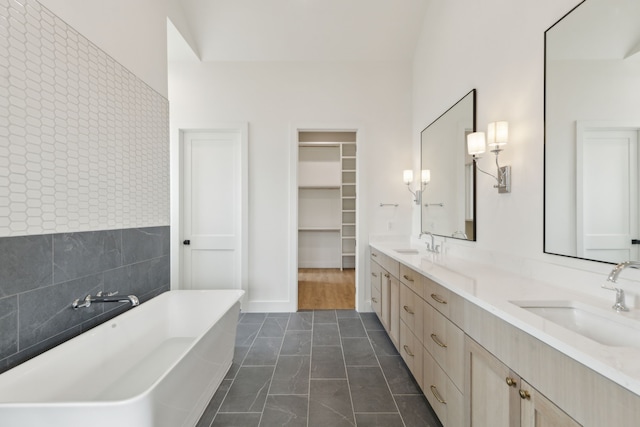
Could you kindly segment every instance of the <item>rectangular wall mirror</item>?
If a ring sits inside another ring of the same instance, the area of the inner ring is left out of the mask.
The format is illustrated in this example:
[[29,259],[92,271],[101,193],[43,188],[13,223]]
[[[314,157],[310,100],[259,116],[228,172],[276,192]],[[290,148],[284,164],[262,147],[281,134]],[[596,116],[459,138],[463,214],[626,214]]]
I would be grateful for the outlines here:
[[476,130],[476,93],[475,88],[455,104],[422,131],[421,136],[421,170],[430,170],[430,181],[422,194],[421,213],[421,231],[443,236],[476,241],[476,211],[475,206],[476,184],[476,170],[472,157],[467,154],[466,143],[466,135]]
[[545,168],[544,251],[548,253],[612,263],[639,259],[640,231],[639,191],[640,187],[638,137],[640,129],[640,27],[640,3],[636,0],[585,0],[545,32]]

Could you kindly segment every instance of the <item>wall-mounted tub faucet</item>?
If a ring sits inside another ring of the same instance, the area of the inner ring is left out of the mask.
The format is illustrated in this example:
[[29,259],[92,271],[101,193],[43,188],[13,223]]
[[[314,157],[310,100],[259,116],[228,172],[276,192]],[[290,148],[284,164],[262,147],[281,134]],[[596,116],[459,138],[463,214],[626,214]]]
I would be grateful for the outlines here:
[[628,311],[630,310],[626,307],[624,290],[614,286],[616,284],[618,277],[622,271],[628,268],[640,269],[640,261],[626,261],[628,262],[623,262],[616,265],[609,275],[606,283],[602,285],[602,288],[616,291],[616,300],[612,308],[619,312],[624,311]]
[[139,305],[139,299],[135,295],[121,296],[117,296],[118,292],[110,292],[104,293],[100,291],[95,295],[97,296],[87,295],[83,300],[77,299],[73,301],[72,306],[74,310],[80,308],[85,307],[89,307],[93,303],[106,303],[117,302],[119,303],[126,302],[130,303],[132,307]]

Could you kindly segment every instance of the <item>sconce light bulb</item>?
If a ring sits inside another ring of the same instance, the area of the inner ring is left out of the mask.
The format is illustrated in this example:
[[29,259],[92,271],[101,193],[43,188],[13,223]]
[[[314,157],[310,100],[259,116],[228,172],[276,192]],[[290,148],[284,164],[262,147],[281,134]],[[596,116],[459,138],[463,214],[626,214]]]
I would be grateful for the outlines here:
[[409,185],[413,180],[413,170],[404,170],[403,173],[403,180],[405,184]]
[[480,155],[486,151],[485,144],[486,141],[484,132],[475,132],[467,135],[467,143],[468,153],[473,156]]
[[431,178],[430,175],[430,170],[426,169],[421,171],[421,181],[424,185],[425,184],[429,183]]
[[496,122],[489,123],[487,133],[487,142],[489,146],[494,147],[499,147],[507,144],[508,140],[508,121],[498,121]]

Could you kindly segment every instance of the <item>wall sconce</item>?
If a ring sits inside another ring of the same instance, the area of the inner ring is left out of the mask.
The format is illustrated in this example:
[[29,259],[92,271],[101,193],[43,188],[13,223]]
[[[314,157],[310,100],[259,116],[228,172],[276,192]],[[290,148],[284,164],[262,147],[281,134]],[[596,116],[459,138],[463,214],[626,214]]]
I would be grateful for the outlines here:
[[430,180],[430,170],[421,170],[421,189],[414,191],[412,191],[410,186],[413,181],[413,170],[403,170],[403,180],[411,194],[414,196],[414,202],[417,206],[421,204],[421,199],[422,193],[425,189]]
[[[468,153],[473,156],[474,163],[479,171],[493,177],[498,182],[493,188],[497,188],[499,193],[510,193],[511,189],[511,166],[500,166],[498,161],[499,153],[504,150],[501,147],[507,144],[508,138],[508,122],[503,121],[489,123],[486,138],[484,132],[475,132],[468,135],[467,140]],[[486,144],[493,148],[491,151],[495,154],[497,172],[497,176],[484,171],[477,166],[477,162],[482,154],[486,151]]]

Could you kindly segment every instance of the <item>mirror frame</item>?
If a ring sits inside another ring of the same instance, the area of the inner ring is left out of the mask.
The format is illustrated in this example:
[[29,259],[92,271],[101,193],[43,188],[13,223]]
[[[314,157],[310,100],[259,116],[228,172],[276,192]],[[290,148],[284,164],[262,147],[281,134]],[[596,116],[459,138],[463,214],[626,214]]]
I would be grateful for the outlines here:
[[[429,127],[433,125],[441,118],[463,101],[467,96],[472,95],[472,132],[477,132],[477,90],[474,88],[460,98],[450,107],[423,129],[420,133],[420,164],[422,170],[423,158],[423,146],[422,135]],[[434,233],[432,234],[443,237],[466,241],[477,241],[477,170],[476,163],[472,161],[472,176],[473,182],[472,189],[472,193],[473,234],[472,238],[465,238]],[[424,207],[421,202],[420,209],[420,232],[423,233],[423,211]],[[462,161],[465,162],[467,156],[466,139],[464,142],[463,140],[465,157]]]

